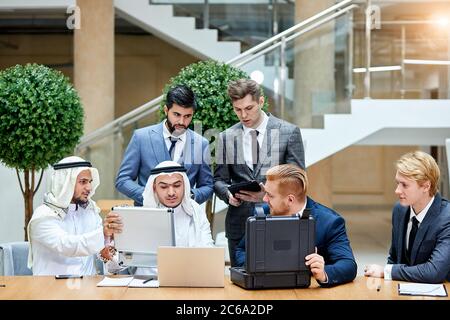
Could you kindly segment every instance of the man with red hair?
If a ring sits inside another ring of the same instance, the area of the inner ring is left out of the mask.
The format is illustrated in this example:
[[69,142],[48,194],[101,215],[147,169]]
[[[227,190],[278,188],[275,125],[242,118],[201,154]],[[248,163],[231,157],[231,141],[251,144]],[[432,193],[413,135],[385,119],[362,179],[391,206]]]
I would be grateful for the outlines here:
[[[302,215],[305,209],[309,209],[311,216],[315,219],[316,233],[316,252],[305,257],[305,263],[310,269],[313,276],[321,286],[328,287],[352,281],[356,277],[357,267],[346,232],[344,219],[336,212],[316,202],[307,196],[308,184],[306,172],[302,169],[292,164],[286,164],[273,167],[267,171],[267,179],[264,186],[265,192],[264,200],[268,205],[271,215],[276,216]],[[236,252],[236,259],[238,266],[243,266],[245,262],[245,236],[238,246]]]

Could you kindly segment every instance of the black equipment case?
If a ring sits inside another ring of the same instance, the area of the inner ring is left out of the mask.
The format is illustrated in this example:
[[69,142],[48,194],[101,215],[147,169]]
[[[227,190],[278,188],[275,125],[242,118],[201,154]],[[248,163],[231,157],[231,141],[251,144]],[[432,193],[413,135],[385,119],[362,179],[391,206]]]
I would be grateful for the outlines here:
[[246,263],[245,268],[235,267],[230,268],[230,278],[233,283],[246,289],[284,288],[303,287],[309,287],[311,275],[309,267],[305,265],[305,256],[315,252],[315,220],[309,215],[309,210],[305,209],[301,219],[299,215],[285,216],[267,216],[260,213],[256,216],[252,216],[247,219],[245,239],[246,243]]

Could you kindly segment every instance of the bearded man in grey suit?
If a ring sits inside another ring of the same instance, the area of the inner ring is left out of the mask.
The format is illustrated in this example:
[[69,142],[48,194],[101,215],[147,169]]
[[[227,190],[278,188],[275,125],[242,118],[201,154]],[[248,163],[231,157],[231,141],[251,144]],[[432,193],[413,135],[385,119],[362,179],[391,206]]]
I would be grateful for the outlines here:
[[235,249],[245,232],[245,224],[248,216],[252,215],[256,204],[263,204],[264,188],[259,192],[242,191],[232,195],[227,188],[232,184],[254,180],[258,181],[262,185],[265,181],[265,173],[271,167],[281,164],[292,163],[305,169],[304,149],[300,129],[296,126],[266,113],[262,109],[265,100],[260,87],[255,81],[248,79],[239,79],[228,84],[228,94],[231,98],[234,110],[240,121],[220,134],[216,148],[216,167],[214,175],[214,190],[218,197],[229,205],[225,221],[225,229],[229,250],[231,266],[235,266]]

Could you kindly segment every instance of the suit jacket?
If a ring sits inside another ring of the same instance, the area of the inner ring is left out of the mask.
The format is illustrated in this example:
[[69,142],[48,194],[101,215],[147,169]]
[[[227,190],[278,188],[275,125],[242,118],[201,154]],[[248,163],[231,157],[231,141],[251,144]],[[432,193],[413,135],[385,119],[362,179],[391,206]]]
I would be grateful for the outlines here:
[[[346,232],[344,219],[335,211],[320,204],[308,197],[306,208],[310,209],[311,216],[315,219],[316,230],[315,244],[317,248],[317,253],[323,257],[325,262],[325,269],[328,279],[328,283],[320,283],[321,286],[328,287],[352,281],[356,276],[357,270],[357,266]],[[246,260],[245,249],[245,238],[244,236],[236,249],[236,260],[237,266],[243,266]],[[269,213],[268,206],[264,205],[264,210]]]
[[[216,148],[216,167],[214,177],[214,189],[218,197],[222,200],[228,203],[228,185],[251,180],[255,180],[265,183],[265,174],[268,169],[279,164],[293,163],[305,169],[304,151],[300,129],[296,126],[273,116],[270,114],[259,155],[260,161],[253,172],[245,163],[243,148],[243,127],[242,123],[238,123],[221,133],[218,140]],[[229,206],[225,221],[225,229],[227,238],[237,240],[241,239],[245,231],[245,224],[247,217],[251,215],[255,204],[248,202],[243,202],[239,207]]]
[[392,279],[417,282],[434,283],[440,283],[446,280],[450,282],[450,206],[449,202],[437,193],[433,202],[418,229],[411,251],[411,260],[409,266],[404,258],[406,247],[405,241],[406,237],[405,229],[410,215],[410,207],[404,207],[397,203],[393,209],[392,222],[392,241],[388,259],[388,264],[393,264],[391,273]]
[[[142,194],[151,171],[155,166],[164,161],[171,160],[168,150],[163,137],[163,129],[164,121],[158,124],[136,130],[133,135],[124,155],[116,180],[116,189],[130,198],[134,199],[136,205],[142,206],[143,200]],[[213,194],[213,179],[210,167],[210,152],[207,140],[188,128],[181,163],[187,169],[187,173],[196,202],[201,203],[205,202]]]

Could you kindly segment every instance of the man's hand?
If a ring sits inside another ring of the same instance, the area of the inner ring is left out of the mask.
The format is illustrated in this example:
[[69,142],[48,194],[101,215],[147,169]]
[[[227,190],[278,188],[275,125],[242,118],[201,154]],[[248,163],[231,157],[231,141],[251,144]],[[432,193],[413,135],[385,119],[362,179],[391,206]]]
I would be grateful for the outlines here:
[[305,264],[310,267],[313,277],[317,280],[321,282],[327,282],[327,276],[324,269],[325,265],[324,259],[321,255],[317,254],[317,247],[316,249],[316,253],[311,254],[306,256],[305,259],[306,260]]
[[122,231],[123,226],[122,219],[119,214],[116,213],[112,211],[110,211],[105,218],[103,226],[104,226],[104,235],[109,237],[113,235],[115,233],[121,233]]
[[264,184],[260,183],[261,189],[262,190],[258,192],[246,191],[242,190],[239,192],[235,194],[236,198],[242,201],[253,202],[262,202],[265,194]]
[[104,262],[107,261],[112,260],[114,255],[116,251],[116,250],[114,247],[110,246],[105,246],[100,252],[101,257],[102,257]]
[[384,267],[379,265],[374,264],[370,264],[370,265],[365,266],[364,271],[364,275],[366,276],[373,277],[384,278]]
[[229,197],[228,201],[230,205],[237,207],[241,205],[242,201],[238,199],[237,199],[230,193],[229,192]]

